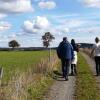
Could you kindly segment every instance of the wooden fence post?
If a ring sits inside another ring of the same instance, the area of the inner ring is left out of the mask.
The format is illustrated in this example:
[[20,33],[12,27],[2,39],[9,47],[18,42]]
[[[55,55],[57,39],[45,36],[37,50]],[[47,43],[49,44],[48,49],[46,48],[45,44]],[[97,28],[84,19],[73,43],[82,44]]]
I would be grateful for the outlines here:
[[1,80],[3,76],[3,69],[4,68],[0,67],[0,87],[1,85]]

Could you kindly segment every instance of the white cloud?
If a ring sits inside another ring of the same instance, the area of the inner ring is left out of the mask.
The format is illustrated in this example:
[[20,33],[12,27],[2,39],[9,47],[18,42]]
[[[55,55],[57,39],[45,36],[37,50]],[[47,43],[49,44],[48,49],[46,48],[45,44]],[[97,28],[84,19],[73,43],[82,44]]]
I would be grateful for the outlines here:
[[26,12],[33,11],[32,5],[31,4],[31,0],[0,0],[0,12],[3,13],[19,13]]
[[38,6],[43,9],[54,9],[56,7],[56,3],[53,1],[48,1],[46,2],[42,1],[38,3]]
[[85,6],[90,7],[96,8],[100,8],[100,0],[80,0]]
[[82,26],[82,25],[87,23],[87,21],[74,19],[72,19],[64,21],[65,26],[67,26],[69,28],[79,27]]
[[10,29],[12,25],[8,22],[2,21],[0,23],[0,32],[5,31]]
[[98,26],[93,26],[89,27],[78,28],[75,30],[73,30],[73,32],[78,33],[83,33],[96,34],[97,33],[98,35],[100,31],[100,27]]
[[47,18],[45,17],[43,17],[37,16],[36,21],[35,19],[34,27],[38,29],[47,29],[45,28],[49,27],[50,24]]
[[65,28],[61,30],[63,34],[64,33],[68,33],[70,31],[69,28]]
[[8,42],[9,42],[9,39],[5,38],[7,39],[0,39],[0,43],[5,42],[3,43]]
[[7,16],[8,15],[0,13],[0,19],[1,19]]
[[[43,35],[45,31],[49,31],[54,35],[55,39],[53,42],[54,43],[50,46],[57,46],[64,36],[67,36],[69,39],[74,38],[79,42],[79,41],[83,41],[84,40],[85,42],[89,42],[85,40],[88,38],[86,37],[90,38],[89,37],[93,38],[91,40],[93,39],[94,34],[98,36],[98,35],[100,31],[100,27],[94,27],[97,25],[99,26],[99,22],[92,19],[91,21],[91,19],[71,18],[70,17],[69,21],[67,17],[65,20],[60,19],[63,21],[59,23],[51,22],[49,22],[51,21],[46,18],[48,17],[44,17],[38,16],[35,20],[31,21],[29,20],[25,22],[24,23],[24,32],[26,32],[27,35],[33,37],[37,39],[34,41],[38,41],[39,40],[35,37],[40,37],[41,39],[41,35]],[[37,34],[33,34],[35,35],[30,34],[28,35],[27,33],[39,33]],[[44,19],[47,21],[42,20]]]
[[31,21],[28,20],[24,22],[23,29],[26,33],[34,33],[33,24]]
[[14,33],[7,36],[9,37],[7,38],[12,39],[16,39],[17,37],[18,36]]
[[[16,34],[12,33],[11,33],[8,35],[0,34],[0,44],[1,42],[4,43],[7,47],[7,45],[9,41],[17,38]],[[3,44],[2,46],[4,46]]]
[[56,37],[60,36],[60,37],[64,35],[64,36],[70,31],[69,28],[68,28],[64,26],[63,28],[63,25],[58,25],[56,26],[51,23],[50,22],[46,17],[37,16],[35,20],[31,21],[29,20],[25,21],[23,27],[22,28],[23,30],[24,31],[19,34],[16,35],[21,36],[25,36],[23,35],[31,36],[33,33],[35,36],[36,38],[36,36],[41,37],[41,35],[45,34],[44,33],[49,31],[50,32]]
[[41,33],[39,32],[44,31],[48,29],[50,25],[50,24],[47,18],[46,17],[42,17],[38,16],[37,17],[33,22],[29,20],[25,21],[23,27],[22,27],[24,31],[24,32],[29,33]]
[[86,25],[87,25],[88,21],[82,20],[72,19],[68,19],[70,20],[65,20],[60,23],[55,27],[53,27],[55,31],[56,34],[60,35],[64,34],[68,34],[74,30],[75,30],[80,27],[82,27]]

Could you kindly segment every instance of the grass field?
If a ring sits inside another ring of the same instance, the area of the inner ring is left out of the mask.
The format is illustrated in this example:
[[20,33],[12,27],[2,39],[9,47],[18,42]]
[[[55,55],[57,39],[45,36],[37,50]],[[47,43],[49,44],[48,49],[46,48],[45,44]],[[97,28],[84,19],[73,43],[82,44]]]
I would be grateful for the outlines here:
[[39,61],[40,63],[40,61],[43,57],[44,59],[48,58],[48,51],[35,51],[33,52],[0,52],[0,67],[1,65],[4,69],[4,78],[2,78],[6,80],[6,82],[9,78],[9,77],[13,76],[13,75],[17,70],[21,72],[21,71],[24,72],[22,71],[27,71],[29,68],[34,67],[35,67],[35,63],[36,65]]
[[[49,52],[47,51],[38,51],[24,52],[12,51],[10,52],[0,52],[0,64],[3,68],[4,69],[4,73],[2,81],[2,85],[0,88],[0,99],[5,100],[43,100],[44,97],[43,97],[46,92],[50,86],[51,86],[54,81],[51,76],[50,76],[54,69],[57,69],[59,65],[59,62],[56,56],[56,55],[55,51],[52,51],[51,56],[51,65],[49,62]],[[100,100],[100,95],[99,97],[98,91],[96,85],[95,79],[90,70],[89,66],[86,61],[82,56],[83,55],[79,54],[78,57],[79,60],[77,70],[78,70],[78,74],[76,77],[76,87],[75,96],[75,100]]]
[[[57,62],[57,59],[54,51],[51,52],[51,65],[49,62],[49,52],[47,51],[30,51],[32,52],[24,51],[13,51],[9,52],[0,52],[0,66],[3,67],[4,71],[4,73],[2,81],[2,85],[0,91],[0,97],[1,97],[5,100],[29,100],[42,100],[44,92],[48,89],[48,87],[52,84],[53,80],[49,74],[51,73],[44,74],[47,72],[49,72],[53,70],[52,68],[53,66],[58,67],[56,66]],[[9,98],[7,97],[8,95],[9,97]],[[51,70],[50,68],[51,66]],[[19,88],[19,92],[18,90]]]
[[78,70],[78,74],[76,78],[76,87],[75,96],[75,100],[100,100],[100,96],[96,85],[96,81],[93,75],[92,74],[92,73],[89,66],[86,61],[80,53],[78,57],[79,60],[77,70]]

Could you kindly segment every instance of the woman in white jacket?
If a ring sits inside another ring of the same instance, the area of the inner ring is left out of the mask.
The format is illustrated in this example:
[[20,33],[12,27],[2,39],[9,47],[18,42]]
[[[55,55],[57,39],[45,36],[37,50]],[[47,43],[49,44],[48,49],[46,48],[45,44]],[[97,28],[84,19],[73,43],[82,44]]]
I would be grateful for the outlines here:
[[78,46],[79,45],[76,45],[74,38],[73,40],[72,38],[71,43],[73,47],[74,53],[74,58],[71,64],[71,75],[76,75],[77,73],[76,67],[77,63],[77,52],[79,51]]

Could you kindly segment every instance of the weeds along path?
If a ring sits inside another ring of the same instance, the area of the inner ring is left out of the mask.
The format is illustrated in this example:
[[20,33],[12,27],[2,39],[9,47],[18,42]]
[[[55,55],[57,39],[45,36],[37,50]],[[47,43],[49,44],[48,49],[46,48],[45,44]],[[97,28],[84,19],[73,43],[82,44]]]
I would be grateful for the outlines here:
[[100,93],[100,76],[96,76],[95,64],[94,60],[90,58],[87,54],[83,53],[81,53],[82,55],[86,60],[90,67],[92,72],[95,77],[97,86]]
[[75,77],[73,76],[69,76],[69,80],[67,81],[66,81],[62,78],[57,78],[56,82],[54,84],[50,89],[46,97],[45,96],[45,100],[73,100],[74,94],[75,79]]

